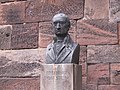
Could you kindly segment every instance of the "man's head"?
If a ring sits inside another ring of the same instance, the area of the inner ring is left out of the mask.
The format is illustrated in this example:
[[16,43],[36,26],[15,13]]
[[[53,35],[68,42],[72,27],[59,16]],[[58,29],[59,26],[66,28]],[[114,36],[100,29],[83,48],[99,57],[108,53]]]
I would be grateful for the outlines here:
[[64,13],[61,13],[57,14],[53,17],[52,22],[53,20],[54,33],[58,36],[62,36],[67,35],[70,27],[70,21],[67,15],[63,14]]

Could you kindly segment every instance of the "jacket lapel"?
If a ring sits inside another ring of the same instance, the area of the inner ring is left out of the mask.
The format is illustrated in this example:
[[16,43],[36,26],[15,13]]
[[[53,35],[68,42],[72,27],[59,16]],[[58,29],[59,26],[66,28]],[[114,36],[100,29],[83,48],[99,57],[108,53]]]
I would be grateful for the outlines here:
[[47,54],[49,58],[53,61],[55,61],[55,54],[53,48],[54,47],[50,47],[50,49],[49,49]]
[[65,58],[70,54],[71,50],[72,49],[67,48],[66,44],[65,46],[64,44],[60,50],[58,55],[59,55],[56,60],[56,62],[60,63],[60,62],[64,61]]

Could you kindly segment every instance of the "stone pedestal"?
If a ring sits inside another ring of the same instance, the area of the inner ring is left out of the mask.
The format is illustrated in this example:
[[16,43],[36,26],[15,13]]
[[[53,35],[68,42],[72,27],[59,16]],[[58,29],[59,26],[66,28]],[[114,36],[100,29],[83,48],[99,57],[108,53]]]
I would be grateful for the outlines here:
[[43,72],[41,76],[42,77],[41,80],[41,90],[82,90],[82,69],[81,65],[73,64],[45,64],[43,65],[44,69],[43,67]]

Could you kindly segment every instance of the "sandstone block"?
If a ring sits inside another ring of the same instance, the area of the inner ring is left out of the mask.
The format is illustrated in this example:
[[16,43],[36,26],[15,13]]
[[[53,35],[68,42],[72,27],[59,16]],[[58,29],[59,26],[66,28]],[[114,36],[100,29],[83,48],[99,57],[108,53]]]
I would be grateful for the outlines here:
[[11,47],[11,39],[12,29],[12,25],[0,25],[0,49],[10,49]]
[[1,3],[3,3],[15,1],[16,0],[0,0]]
[[119,37],[118,35],[119,39],[118,37],[119,41],[119,45],[120,43],[120,23],[118,23],[118,33]]
[[37,48],[38,46],[38,40],[39,36],[38,23],[29,23],[27,24],[21,24],[13,25],[12,35],[11,46],[12,49],[16,49],[31,48]]
[[109,0],[85,0],[85,14],[84,18],[87,19],[100,19],[104,18],[105,19],[109,18]]
[[82,65],[82,77],[88,76],[87,75],[87,63],[83,63],[79,65]]
[[118,45],[102,45],[104,46],[100,45],[98,46],[92,45],[91,45],[87,47],[87,63],[111,63],[115,62],[116,63],[120,62],[120,56],[119,58],[120,54],[120,46]]
[[45,49],[26,49],[24,50],[8,50],[2,51],[1,49],[0,54],[0,77],[19,77],[32,76],[30,77],[35,76],[39,76],[41,74],[42,68],[42,66],[43,68],[42,63],[44,63],[45,59]]
[[39,36],[39,47],[47,47],[48,44],[52,42],[54,35],[52,24],[52,22],[43,22],[39,23],[39,33],[40,31]]
[[51,20],[54,15],[61,12],[66,14],[72,19],[78,19],[83,17],[83,10],[84,0],[61,0],[63,1],[57,0],[31,0],[27,2],[26,7],[26,19],[28,22],[39,21],[46,21]]
[[115,64],[111,64],[111,75],[110,73],[111,77],[111,83],[114,84],[120,84],[120,63],[113,63]]
[[116,44],[118,43],[117,28],[117,23],[109,23],[109,21],[105,19],[100,19],[98,20],[79,20],[77,23],[77,42],[81,44],[79,45],[89,45],[104,44]]
[[97,90],[97,85],[93,84],[87,84],[81,89],[84,90]]
[[120,89],[120,85],[100,85],[99,87],[98,85],[98,90],[119,90]]
[[80,65],[81,63],[85,63],[87,60],[87,47],[85,46],[80,46],[80,61],[79,59],[80,63],[79,61]]
[[82,77],[82,90],[86,90],[87,81],[87,77]]
[[104,85],[108,85],[110,83],[109,72],[109,64],[91,64],[89,65],[88,66],[88,72],[87,83],[90,84],[95,84]]
[[16,23],[23,23],[25,18],[25,2],[13,2],[9,3],[5,3],[0,5],[0,24]]
[[1,77],[0,82],[0,90],[40,90],[40,79],[38,78],[11,78],[7,79],[9,78],[3,79]]
[[109,10],[110,14],[109,16],[110,18],[110,22],[116,22],[120,21],[120,1],[118,0],[110,0],[110,12]]

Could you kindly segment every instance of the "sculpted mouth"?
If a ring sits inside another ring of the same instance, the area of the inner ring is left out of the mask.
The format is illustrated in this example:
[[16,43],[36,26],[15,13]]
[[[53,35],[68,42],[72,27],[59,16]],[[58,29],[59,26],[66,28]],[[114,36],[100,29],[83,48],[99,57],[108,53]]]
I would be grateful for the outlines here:
[[56,32],[60,32],[62,30],[58,29],[57,28]]

